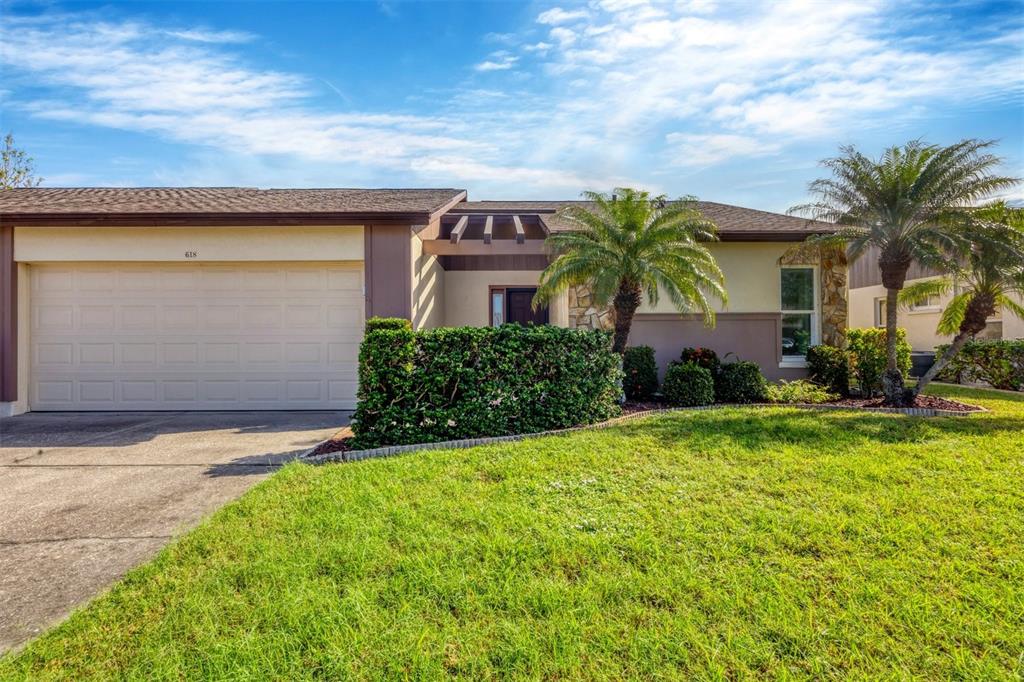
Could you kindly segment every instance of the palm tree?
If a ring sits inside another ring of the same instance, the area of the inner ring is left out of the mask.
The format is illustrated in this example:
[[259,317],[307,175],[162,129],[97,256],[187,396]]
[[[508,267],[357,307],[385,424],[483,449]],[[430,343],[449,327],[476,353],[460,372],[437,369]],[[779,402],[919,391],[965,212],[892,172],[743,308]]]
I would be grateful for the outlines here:
[[613,348],[618,353],[624,352],[634,315],[645,295],[654,305],[663,291],[680,312],[700,310],[707,325],[714,326],[715,314],[709,295],[725,303],[727,299],[723,275],[710,251],[702,242],[716,239],[716,225],[701,214],[692,198],[669,201],[663,196],[651,197],[648,192],[619,187],[611,195],[595,192],[583,193],[589,204],[566,208],[561,215],[576,229],[551,234],[545,242],[555,258],[542,273],[534,302],[535,307],[546,303],[571,286],[590,284],[596,306],[613,305],[615,326]]
[[937,330],[940,334],[953,336],[952,342],[917,383],[915,393],[921,391],[955,356],[969,339],[982,331],[998,306],[1024,319],[1024,308],[1013,299],[1014,295],[1024,295],[1024,210],[1008,207],[1003,202],[977,209],[969,226],[970,246],[960,253],[951,255],[947,274],[938,278],[914,283],[903,289],[898,300],[904,304],[919,303],[932,297],[955,293],[943,312]]
[[871,246],[878,249],[882,283],[886,290],[887,369],[883,376],[883,390],[887,404],[898,405],[911,399],[913,392],[905,390],[903,377],[897,366],[896,343],[898,296],[912,262],[940,268],[946,264],[945,253],[962,249],[965,242],[962,228],[965,213],[995,192],[1013,186],[1016,179],[994,175],[993,171],[1002,161],[987,151],[994,141],[964,140],[949,146],[938,146],[916,141],[886,149],[878,160],[870,158],[851,146],[842,146],[840,156],[824,160],[821,164],[832,172],[832,177],[812,181],[808,190],[817,200],[791,209],[814,219],[837,223],[841,228],[832,234],[812,237],[807,241],[820,245],[847,244],[850,262],[855,261]]

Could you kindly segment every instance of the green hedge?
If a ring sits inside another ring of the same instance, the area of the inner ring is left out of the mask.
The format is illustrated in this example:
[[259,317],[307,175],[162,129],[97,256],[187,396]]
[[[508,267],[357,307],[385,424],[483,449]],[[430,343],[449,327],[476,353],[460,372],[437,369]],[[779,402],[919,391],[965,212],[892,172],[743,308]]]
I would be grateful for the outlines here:
[[[940,380],[959,382],[968,381],[983,381],[998,389],[1024,391],[1024,340],[980,340],[968,341],[960,351],[940,374]],[[936,347],[936,357],[940,357],[948,346],[948,344]]]
[[646,400],[653,396],[658,390],[658,370],[656,362],[654,349],[649,346],[637,346],[635,347],[627,347],[623,356],[623,368],[624,372],[623,387],[626,398],[632,400]]
[[737,362],[722,364],[715,378],[715,395],[718,402],[727,403],[744,403],[761,402],[767,400],[767,382],[757,364],[749,361],[737,361]]
[[679,406],[700,406],[712,404],[715,398],[714,383],[710,370],[691,362],[684,363],[678,362],[672,362],[668,367],[662,389],[662,393],[665,399],[670,405]]
[[[882,378],[886,365],[886,330],[882,328],[852,328],[847,331],[848,349],[851,359],[853,375],[857,382],[861,395],[870,397],[882,392]],[[911,369],[911,348],[906,339],[905,329],[897,328],[897,365],[904,377],[908,377]]]
[[505,325],[497,328],[458,327],[413,332],[406,324],[374,322],[366,333],[360,349],[358,405],[352,421],[356,447],[362,448],[534,432],[597,422],[619,414],[620,356],[612,352],[609,332],[573,330],[550,326]]
[[842,396],[849,395],[851,366],[850,353],[844,349],[826,345],[820,345],[809,348],[807,354],[808,376],[812,382]]

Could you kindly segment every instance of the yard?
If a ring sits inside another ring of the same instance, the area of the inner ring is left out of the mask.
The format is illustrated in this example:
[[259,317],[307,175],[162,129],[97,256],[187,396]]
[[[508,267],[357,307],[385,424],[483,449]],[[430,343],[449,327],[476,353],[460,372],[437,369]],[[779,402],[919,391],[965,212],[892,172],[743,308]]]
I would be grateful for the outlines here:
[[0,677],[131,677],[143,679],[359,678],[505,677],[592,678],[892,677],[1008,679],[1024,672],[1024,397],[938,386],[933,393],[977,402],[993,412],[966,418],[921,419],[849,412],[813,412],[787,408],[718,410],[651,417],[610,429],[458,451],[437,451],[346,465],[290,465],[21,652],[0,661]]

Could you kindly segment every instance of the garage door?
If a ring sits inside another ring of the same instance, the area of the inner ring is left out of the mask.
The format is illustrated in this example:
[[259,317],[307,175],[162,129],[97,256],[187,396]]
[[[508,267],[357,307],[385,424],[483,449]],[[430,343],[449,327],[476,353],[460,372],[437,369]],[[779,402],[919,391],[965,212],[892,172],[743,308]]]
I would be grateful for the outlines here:
[[362,334],[364,302],[362,268],[357,264],[162,264],[31,265],[31,410],[354,409],[358,346]]

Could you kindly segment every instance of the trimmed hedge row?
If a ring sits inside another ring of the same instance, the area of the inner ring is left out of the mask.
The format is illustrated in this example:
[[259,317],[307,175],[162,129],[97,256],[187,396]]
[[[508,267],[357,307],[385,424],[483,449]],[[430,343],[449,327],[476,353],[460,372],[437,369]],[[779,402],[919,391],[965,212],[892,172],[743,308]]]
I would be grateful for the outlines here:
[[609,332],[565,329],[553,326],[521,326],[440,328],[413,332],[407,320],[369,320],[360,350],[358,404],[352,422],[356,448],[363,448],[536,432],[599,422],[619,414],[620,356],[612,352]]
[[[939,375],[939,379],[959,383],[966,381],[983,381],[997,389],[1024,391],[1024,339],[1018,340],[969,340]],[[936,347],[936,357],[940,356],[948,348],[948,344]]]

